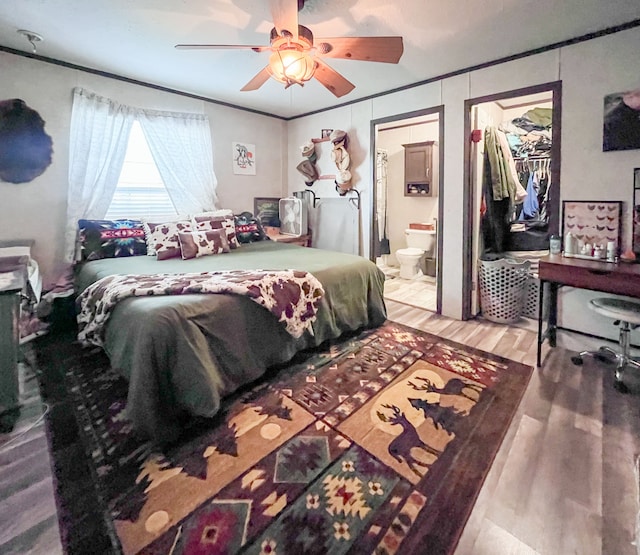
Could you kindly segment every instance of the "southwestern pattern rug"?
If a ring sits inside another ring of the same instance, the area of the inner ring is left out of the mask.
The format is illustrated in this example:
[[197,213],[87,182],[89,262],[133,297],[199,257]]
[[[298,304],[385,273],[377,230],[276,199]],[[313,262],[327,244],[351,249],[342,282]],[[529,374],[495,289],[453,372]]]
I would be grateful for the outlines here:
[[[324,350],[305,353],[285,367],[273,371],[259,383],[229,399],[215,419],[195,422],[179,443],[161,451],[133,435],[125,413],[127,383],[112,370],[102,350],[74,348],[63,364],[67,397],[75,415],[103,525],[114,552],[129,554],[300,553],[452,553],[485,477],[528,383],[533,368],[388,321],[384,326],[331,344]],[[67,494],[59,504],[64,541],[73,552],[74,503],[86,504],[86,487],[81,500],[70,496],[64,484],[72,485],[68,462],[53,451],[58,490]],[[50,420],[50,438],[55,445],[57,424]]]

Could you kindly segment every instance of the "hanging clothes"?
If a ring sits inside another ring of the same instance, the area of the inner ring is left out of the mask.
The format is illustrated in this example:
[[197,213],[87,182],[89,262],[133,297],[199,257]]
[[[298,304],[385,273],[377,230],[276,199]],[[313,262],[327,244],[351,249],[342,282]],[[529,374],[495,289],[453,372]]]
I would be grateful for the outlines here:
[[507,238],[509,231],[509,223],[512,203],[509,196],[494,201],[494,191],[492,177],[491,157],[489,153],[489,149],[485,148],[483,163],[483,201],[481,211],[484,207],[484,212],[482,216],[481,225],[484,253],[500,253],[506,251]]
[[485,154],[487,154],[490,173],[484,175],[490,179],[492,191],[492,200],[497,201],[507,198],[515,202],[517,187],[517,181],[510,169],[508,161],[505,157],[502,146],[500,136],[501,132],[496,128],[492,126],[488,126],[485,130],[484,141]]
[[521,203],[527,195],[527,192],[521,184],[519,178],[516,168],[515,162],[508,142],[506,136],[503,132],[498,130],[497,133],[502,151],[503,156],[507,165],[507,168],[511,175],[512,186],[515,187],[514,200],[515,204]]
[[539,203],[538,198],[539,182],[538,173],[535,171],[530,174],[527,187],[527,196],[524,201],[523,205],[523,209],[518,220],[532,219],[537,217],[539,213]]
[[382,149],[378,149],[376,155],[376,190],[377,200],[376,204],[378,225],[377,230],[377,236],[378,240],[375,252],[376,257],[390,254],[390,243],[387,234],[387,221],[388,189],[387,177],[388,165],[388,153]]

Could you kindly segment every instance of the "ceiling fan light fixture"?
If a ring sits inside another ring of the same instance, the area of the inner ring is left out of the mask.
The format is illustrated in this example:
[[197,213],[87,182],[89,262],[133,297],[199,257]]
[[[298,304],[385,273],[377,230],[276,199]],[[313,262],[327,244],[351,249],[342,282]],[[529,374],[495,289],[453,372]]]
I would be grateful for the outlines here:
[[294,84],[302,85],[313,77],[316,68],[316,64],[312,57],[307,51],[295,48],[278,50],[271,55],[268,67],[269,72],[273,78],[287,86]]

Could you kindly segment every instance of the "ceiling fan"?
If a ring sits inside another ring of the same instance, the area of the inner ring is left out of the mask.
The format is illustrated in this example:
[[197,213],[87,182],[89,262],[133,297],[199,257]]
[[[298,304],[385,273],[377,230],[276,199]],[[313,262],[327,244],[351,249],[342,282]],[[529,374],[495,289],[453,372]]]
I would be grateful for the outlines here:
[[304,83],[314,77],[338,98],[347,94],[356,86],[324,62],[324,58],[337,58],[364,61],[398,63],[403,51],[403,39],[399,36],[367,37],[345,37],[323,38],[314,40],[313,33],[306,27],[298,24],[298,10],[304,6],[304,0],[269,0],[274,26],[270,34],[270,46],[249,45],[179,44],[174,47],[178,49],[250,49],[256,52],[272,51],[268,64],[240,90],[247,91],[257,90],[271,77],[285,84],[285,89],[294,84],[304,86]]

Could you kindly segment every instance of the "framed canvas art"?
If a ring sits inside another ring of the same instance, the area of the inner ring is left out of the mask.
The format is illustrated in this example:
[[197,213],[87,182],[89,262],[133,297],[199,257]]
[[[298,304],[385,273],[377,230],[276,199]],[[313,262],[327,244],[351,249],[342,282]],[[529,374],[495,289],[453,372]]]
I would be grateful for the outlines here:
[[604,97],[603,151],[610,151],[634,149],[640,149],[640,88],[629,91],[609,94]]
[[279,212],[279,198],[271,197],[254,197],[254,216],[260,221],[263,226],[280,227]]

